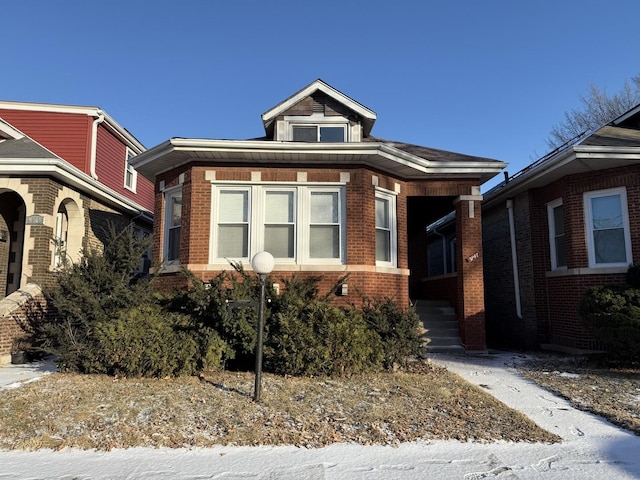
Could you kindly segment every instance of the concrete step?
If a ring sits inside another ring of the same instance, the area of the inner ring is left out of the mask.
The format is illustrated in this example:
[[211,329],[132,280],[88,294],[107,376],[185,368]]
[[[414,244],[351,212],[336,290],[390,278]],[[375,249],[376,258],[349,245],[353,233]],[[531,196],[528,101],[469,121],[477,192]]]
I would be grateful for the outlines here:
[[427,300],[419,299],[421,300],[416,300],[414,303],[414,307],[424,306],[443,307],[449,307],[451,306],[449,302],[445,300]]
[[425,343],[428,348],[434,346],[460,345],[461,341],[460,337],[455,336],[453,337],[428,337],[425,339]]
[[420,319],[423,326],[422,334],[423,344],[427,352],[464,352],[459,335],[459,327],[457,317],[454,310],[447,301],[433,301],[419,300],[415,302],[414,307],[416,313]]
[[436,328],[431,326],[423,330],[423,335],[429,337],[457,337],[459,334],[459,330],[456,324],[455,327],[440,328]]
[[436,322],[444,322],[448,321],[457,323],[457,316],[454,314],[418,314],[419,318],[427,323]]
[[427,358],[430,353],[465,353],[465,349],[462,345],[458,344],[459,345],[439,346],[433,346],[427,347],[424,357]]

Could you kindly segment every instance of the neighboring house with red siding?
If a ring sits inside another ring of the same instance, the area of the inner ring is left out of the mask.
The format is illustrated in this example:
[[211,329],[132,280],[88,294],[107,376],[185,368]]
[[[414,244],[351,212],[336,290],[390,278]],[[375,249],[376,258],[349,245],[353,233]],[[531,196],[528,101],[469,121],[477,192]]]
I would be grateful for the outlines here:
[[[73,261],[79,260],[83,248],[101,248],[108,224],[121,225],[133,224],[142,235],[152,232],[153,184],[136,173],[129,161],[146,149],[142,144],[99,108],[0,101],[0,302],[11,303],[5,296],[18,295],[29,284],[36,284],[42,287],[50,285],[64,258]],[[7,319],[0,315],[0,361],[8,353],[13,327],[5,324]],[[6,305],[0,303],[0,312],[6,313]]]
[[371,136],[376,113],[318,79],[261,115],[266,136],[249,140],[224,140],[173,138],[144,152],[131,160],[138,172],[156,184],[153,260],[162,266],[163,285],[179,285],[184,281],[179,272],[184,266],[206,281],[230,267],[229,261],[241,262],[250,271],[250,258],[264,249],[274,255],[276,264],[271,278],[282,289],[281,280],[293,276],[322,276],[320,287],[325,293],[340,278],[348,273],[348,288],[340,291],[338,302],[359,304],[363,297],[391,297],[404,307],[425,296],[422,278],[426,272],[425,226],[454,208],[459,213],[457,255],[462,266],[455,288],[459,291],[456,304],[462,341],[468,350],[485,350],[481,228],[480,185],[501,171],[505,164],[496,160],[481,158]]
[[[603,127],[587,133],[530,165],[485,194],[483,205],[483,240],[487,339],[490,347],[531,349],[544,348],[571,352],[587,352],[602,349],[598,339],[583,324],[578,314],[578,305],[587,287],[612,283],[623,283],[629,266],[640,261],[640,105]],[[456,240],[450,218],[431,226],[428,244],[433,257],[439,265],[442,258],[437,247]]]

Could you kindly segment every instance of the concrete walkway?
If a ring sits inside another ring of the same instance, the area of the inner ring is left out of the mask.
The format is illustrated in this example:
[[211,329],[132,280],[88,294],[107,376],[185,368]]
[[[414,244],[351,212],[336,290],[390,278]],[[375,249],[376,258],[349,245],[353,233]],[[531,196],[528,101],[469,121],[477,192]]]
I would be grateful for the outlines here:
[[[10,364],[0,367],[0,390],[5,389],[17,388],[22,384],[36,380],[45,375],[52,373],[56,371],[56,366],[53,361],[49,360],[44,361],[15,365]],[[0,479],[2,479],[1,472]]]
[[[465,479],[633,479],[640,478],[640,437],[620,429],[597,417],[575,410],[564,401],[519,376],[514,366],[524,357],[509,352],[482,356],[433,355],[432,361],[440,363],[510,406],[523,412],[541,426],[561,436],[564,442],[555,445],[498,442],[487,444],[441,441],[404,444],[397,448],[338,444],[319,449],[305,449],[293,447],[220,447],[208,449],[155,449],[141,448],[100,452],[75,450],[23,452],[0,452],[0,480],[33,478],[64,479],[315,479]],[[27,367],[13,366],[0,369],[0,388],[6,388],[50,372],[51,364]]]

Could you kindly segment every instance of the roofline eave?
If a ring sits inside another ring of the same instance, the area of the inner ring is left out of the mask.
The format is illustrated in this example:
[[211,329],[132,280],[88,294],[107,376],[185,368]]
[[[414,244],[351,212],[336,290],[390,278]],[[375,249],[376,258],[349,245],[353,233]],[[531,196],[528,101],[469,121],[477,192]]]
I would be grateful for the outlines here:
[[489,206],[502,199],[514,196],[522,192],[530,184],[558,169],[576,160],[585,160],[603,158],[605,157],[614,160],[626,160],[633,161],[640,160],[640,148],[624,146],[620,147],[610,146],[586,145],[576,145],[560,152],[555,156],[535,167],[529,172],[524,173],[519,176],[517,174],[509,180],[498,189],[498,184],[494,193],[489,192],[485,193],[485,203]]
[[[133,158],[131,162],[135,169],[153,182],[156,176],[191,162],[206,162],[217,159],[187,156],[189,152],[220,152],[256,154],[261,153],[269,154],[280,153],[284,155],[294,153],[303,153],[307,155],[318,155],[317,159],[309,160],[305,163],[326,165],[331,161],[321,159],[319,155],[326,155],[350,157],[357,155],[378,156],[414,170],[420,175],[444,175],[448,176],[465,175],[474,176],[484,181],[496,175],[506,167],[506,163],[498,161],[473,161],[448,162],[428,160],[403,151],[384,143],[373,142],[365,143],[306,143],[223,140],[173,138]],[[182,162],[174,163],[169,167],[157,169],[152,168],[152,164],[166,155],[177,152],[185,154]],[[355,164],[359,163],[376,167],[370,162],[362,161],[352,162],[345,162]],[[250,162],[259,163],[253,157],[246,159]],[[385,169],[394,174],[393,170]],[[334,159],[331,163],[335,165]]]
[[87,175],[69,163],[59,158],[27,158],[0,158],[0,175],[7,174],[50,175],[86,193],[90,193],[109,204],[123,208],[133,214],[141,214],[145,216],[151,221],[153,217],[153,213],[137,203],[125,197],[120,196],[115,192]]

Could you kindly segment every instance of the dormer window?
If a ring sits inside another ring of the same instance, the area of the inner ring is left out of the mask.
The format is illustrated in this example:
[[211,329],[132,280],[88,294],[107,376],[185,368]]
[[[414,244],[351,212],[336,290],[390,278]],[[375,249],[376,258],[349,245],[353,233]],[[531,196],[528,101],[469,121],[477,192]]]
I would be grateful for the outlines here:
[[292,125],[292,140],[295,142],[346,142],[346,129],[344,125]]

